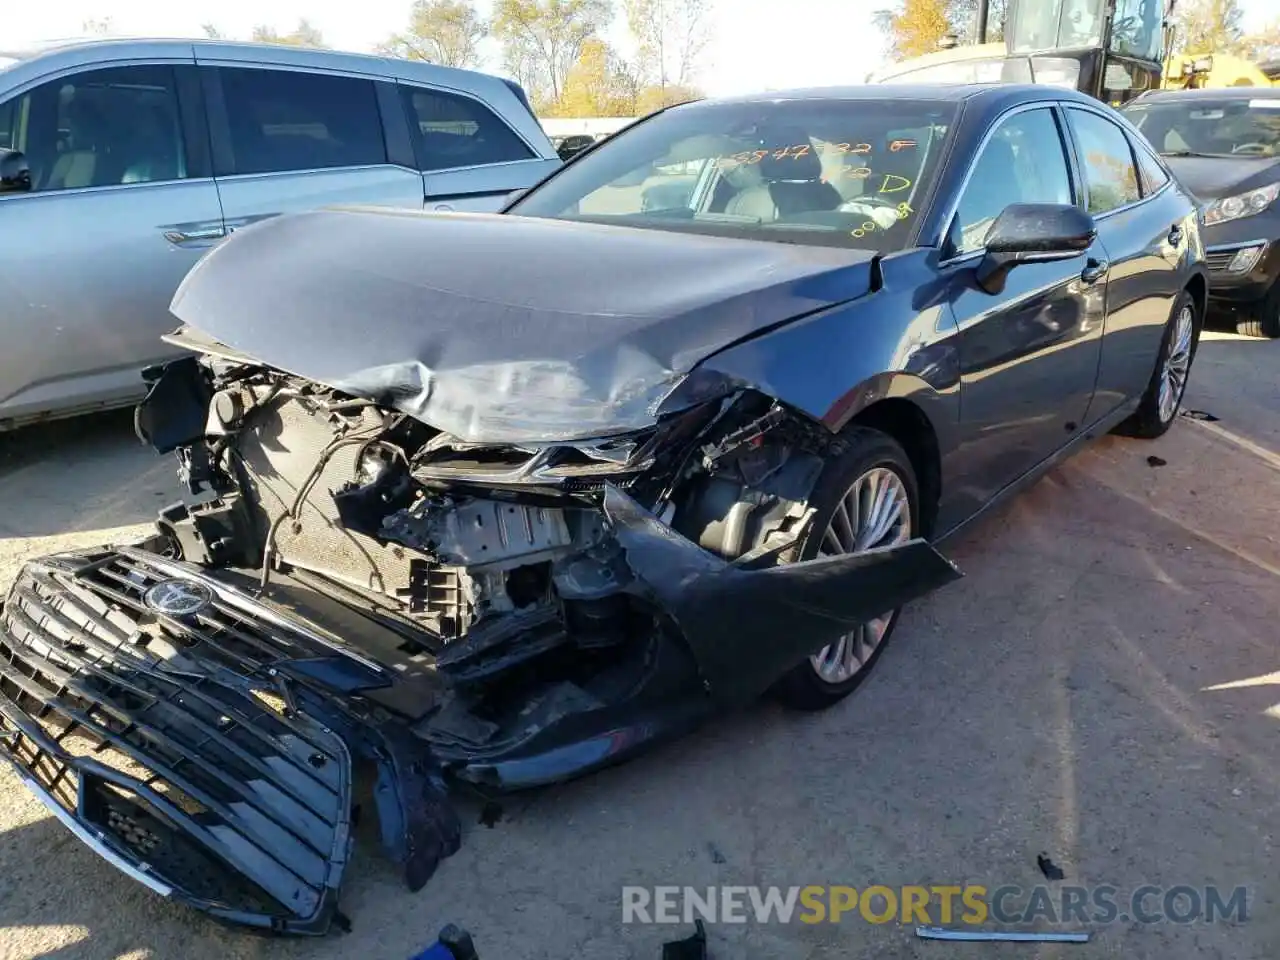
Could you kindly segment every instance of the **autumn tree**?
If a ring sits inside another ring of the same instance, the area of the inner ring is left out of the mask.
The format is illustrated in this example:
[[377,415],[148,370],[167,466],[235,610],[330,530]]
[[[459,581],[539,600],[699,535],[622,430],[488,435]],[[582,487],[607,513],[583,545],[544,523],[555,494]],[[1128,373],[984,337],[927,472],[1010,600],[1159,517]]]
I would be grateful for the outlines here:
[[1240,43],[1240,53],[1249,60],[1258,61],[1264,61],[1280,58],[1280,18],[1272,21],[1257,32],[1245,36]]
[[702,65],[701,61],[710,40],[710,19],[713,0],[623,0],[627,25],[637,45],[636,72],[643,83],[663,89],[672,84],[682,87],[690,83]]
[[888,37],[891,57],[897,60],[903,60],[937,51],[943,38],[953,32],[948,0],[902,0],[895,8],[880,11],[875,18]]
[[496,0],[493,8],[492,33],[502,45],[504,67],[530,93],[536,103],[557,103],[561,99],[568,76],[580,59],[587,41],[597,37],[611,20],[612,10],[609,0]]
[[1174,22],[1176,30],[1174,52],[1195,54],[1236,49],[1243,37],[1243,13],[1239,0],[1184,0],[1175,7]]
[[561,98],[544,113],[550,116],[573,117],[634,116],[639,85],[632,69],[607,43],[596,37],[584,42],[581,55],[567,75]]
[[303,47],[325,48],[326,44],[320,31],[303,18],[299,20],[297,26],[293,32],[286,34],[280,34],[271,27],[260,25],[254,28],[252,32],[252,39],[257,42],[280,44]]
[[640,116],[646,115],[656,110],[681,103],[702,98],[705,94],[695,86],[688,85],[668,84],[665,88],[654,85],[643,87],[637,92],[635,115]]
[[488,33],[488,25],[469,0],[414,0],[407,29],[390,37],[377,51],[385,55],[440,64],[445,66],[475,69],[482,61],[480,45]]

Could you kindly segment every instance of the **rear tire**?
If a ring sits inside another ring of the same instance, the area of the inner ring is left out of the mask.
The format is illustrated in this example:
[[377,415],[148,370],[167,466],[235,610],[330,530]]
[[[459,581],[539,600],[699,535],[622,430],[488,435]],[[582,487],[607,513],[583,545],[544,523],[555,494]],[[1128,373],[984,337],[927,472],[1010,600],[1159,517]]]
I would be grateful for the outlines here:
[[1256,306],[1256,312],[1247,318],[1236,321],[1236,332],[1241,335],[1258,338],[1273,339],[1280,338],[1280,281],[1276,282],[1266,296]]
[[[917,478],[905,451],[891,436],[862,426],[846,429],[839,442],[842,449],[828,461],[809,500],[815,511],[808,527],[791,554],[782,558],[788,562],[891,545],[918,537],[920,510]],[[803,710],[825,709],[845,698],[865,680],[890,639],[899,619],[900,607],[864,625],[791,670],[775,686],[775,694],[786,706]]]
[[1112,431],[1120,435],[1153,440],[1166,433],[1176,418],[1182,402],[1198,343],[1202,322],[1190,293],[1184,290],[1176,300],[1164,333],[1151,378],[1137,410]]

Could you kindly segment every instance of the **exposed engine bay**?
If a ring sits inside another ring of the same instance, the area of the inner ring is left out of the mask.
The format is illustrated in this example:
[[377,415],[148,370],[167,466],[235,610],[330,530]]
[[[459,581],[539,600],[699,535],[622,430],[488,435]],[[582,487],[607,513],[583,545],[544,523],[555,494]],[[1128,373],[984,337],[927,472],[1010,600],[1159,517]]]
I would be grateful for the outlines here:
[[[769,564],[793,542],[810,515],[806,498],[820,474],[831,434],[751,391],[701,405],[648,430],[592,442],[513,445],[464,443],[409,416],[272,369],[225,359],[178,362],[165,370],[139,415],[139,427],[158,447],[176,448],[189,500],[165,510],[159,522],[173,555],[205,567],[259,571],[263,590],[279,572],[352,599],[411,636],[410,642],[447,672],[457,660],[489,660],[491,678],[564,647],[604,665],[639,651],[655,631],[654,614],[603,508],[606,486],[640,505],[710,556],[747,569],[760,558]],[[167,435],[176,424],[165,396],[180,389],[208,412],[179,444]],[[515,640],[507,621],[539,636]]]
[[747,388],[692,404],[639,430],[592,440],[539,444],[466,442],[368,396],[346,394],[215,345],[149,372],[150,393],[135,415],[138,434],[161,452],[174,452],[187,497],[161,511],[155,535],[134,546],[81,551],[28,564],[0,616],[0,748],[35,795],[84,841],[135,879],[224,920],[281,933],[321,934],[338,918],[337,892],[350,850],[355,761],[371,762],[383,843],[414,889],[459,847],[460,827],[446,793],[450,784],[487,793],[560,781],[621,760],[764,692],[785,672],[863,621],[955,579],[957,571],[922,539],[880,550],[792,562],[811,513],[808,497],[839,441],[828,429]]

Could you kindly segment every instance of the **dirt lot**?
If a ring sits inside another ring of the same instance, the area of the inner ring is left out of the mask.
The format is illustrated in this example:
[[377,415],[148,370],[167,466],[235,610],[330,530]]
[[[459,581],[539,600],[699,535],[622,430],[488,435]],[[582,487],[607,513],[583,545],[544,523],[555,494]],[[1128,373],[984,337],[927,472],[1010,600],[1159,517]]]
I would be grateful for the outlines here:
[[[468,808],[463,848],[419,895],[405,893],[371,837],[363,835],[343,902],[355,932],[310,942],[271,942],[218,928],[128,881],[73,840],[6,772],[0,773],[0,955],[9,958],[347,958],[405,960],[449,920],[473,929],[483,960],[658,958],[660,942],[688,929],[621,925],[621,886],[631,884],[977,884],[1032,886],[1042,881],[1035,856],[1046,851],[1074,884],[1250,887],[1248,922],[1211,925],[1114,923],[1084,946],[920,943],[908,927],[847,919],[839,925],[716,925],[710,929],[713,958],[1092,958],[1276,957],[1280,944],[1280,556],[1280,344],[1209,335],[1197,363],[1187,404],[1220,416],[1219,423],[1183,422],[1154,445],[1106,438],[948,549],[968,578],[909,610],[878,671],[852,700],[823,715],[797,716],[765,704],[618,770],[515,800],[491,830]],[[144,521],[175,492],[171,466],[136,447],[125,416],[106,416],[0,439],[0,577],[6,583],[25,556],[111,538]]]

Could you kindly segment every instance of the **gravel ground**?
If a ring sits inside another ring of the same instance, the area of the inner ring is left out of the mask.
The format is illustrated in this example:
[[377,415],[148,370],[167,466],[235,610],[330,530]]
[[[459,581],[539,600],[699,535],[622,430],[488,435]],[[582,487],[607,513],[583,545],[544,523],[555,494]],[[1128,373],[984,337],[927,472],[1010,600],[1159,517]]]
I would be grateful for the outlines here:
[[[1074,884],[1250,886],[1248,922],[1211,925],[1111,923],[1084,946],[921,943],[900,924],[716,925],[710,928],[712,958],[1098,958],[1276,958],[1280,945],[1277,833],[1280,828],[1280,534],[1274,502],[1280,485],[1280,345],[1222,335],[1203,342],[1188,402],[1221,418],[1217,423],[1184,422],[1155,444],[1105,438],[947,549],[968,578],[909,609],[877,672],[849,702],[820,715],[794,715],[764,704],[619,769],[513,800],[492,829],[468,806],[463,849],[415,896],[404,891],[370,835],[362,835],[343,901],[355,931],[315,941],[270,941],[219,928],[126,880],[73,839],[5,771],[0,774],[0,955],[7,958],[348,958],[405,960],[451,920],[474,930],[483,960],[655,960],[662,942],[689,929],[621,924],[623,884],[966,884],[1031,886],[1042,881],[1035,857],[1046,851]],[[125,535],[176,494],[171,466],[137,448],[126,417],[111,414],[0,439],[0,583],[9,580],[24,557]]]

